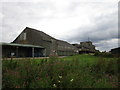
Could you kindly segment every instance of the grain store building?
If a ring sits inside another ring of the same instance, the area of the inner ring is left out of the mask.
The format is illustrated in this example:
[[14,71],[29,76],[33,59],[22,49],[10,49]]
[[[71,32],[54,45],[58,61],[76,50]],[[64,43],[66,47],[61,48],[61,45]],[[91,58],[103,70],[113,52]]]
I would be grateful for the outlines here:
[[[32,28],[26,27],[11,44],[10,42],[11,45],[6,45],[9,46],[11,49],[12,44],[16,45],[16,46],[13,47],[17,48],[17,46],[18,44],[18,47],[23,46],[22,48],[24,48],[24,50],[21,52],[19,52],[20,49],[15,49],[15,52],[16,50],[19,54],[23,52],[27,51],[31,52],[30,53],[28,56],[32,57],[31,56],[37,57],[36,56],[40,57],[38,56],[45,56],[56,55],[61,56],[72,55],[76,54],[77,48],[71,44],[68,43],[68,42],[60,40],[58,40],[54,38],[43,32]],[[26,54],[25,54],[22,56],[27,56],[25,55],[28,53],[26,52]],[[18,55],[18,57],[21,57],[21,55]],[[5,52],[7,51],[3,52],[3,55]],[[4,43],[3,46],[5,47]],[[25,49],[27,48],[28,48],[30,49]],[[31,50],[34,49],[36,50]],[[31,54],[32,53],[34,54]]]

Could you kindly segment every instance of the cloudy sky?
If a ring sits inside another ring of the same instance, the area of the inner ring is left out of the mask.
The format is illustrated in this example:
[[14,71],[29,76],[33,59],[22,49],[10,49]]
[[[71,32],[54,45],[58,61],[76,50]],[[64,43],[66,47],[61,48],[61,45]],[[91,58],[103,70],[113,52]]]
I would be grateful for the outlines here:
[[96,49],[103,51],[107,50],[108,51],[112,48],[118,47],[118,1],[120,0],[25,0],[1,0],[0,3],[0,34],[1,32],[0,39],[1,37],[0,42],[12,42],[22,31],[25,27],[29,27],[37,29],[46,33],[58,39],[68,41],[66,42],[73,43],[79,43],[83,41],[88,41],[88,36],[95,46],[96,44]]

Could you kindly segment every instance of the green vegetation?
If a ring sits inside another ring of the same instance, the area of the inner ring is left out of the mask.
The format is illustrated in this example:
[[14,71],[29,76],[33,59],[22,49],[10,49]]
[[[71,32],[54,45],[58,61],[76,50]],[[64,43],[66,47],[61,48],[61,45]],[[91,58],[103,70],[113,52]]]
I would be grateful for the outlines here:
[[83,54],[84,55],[78,55],[65,57],[63,58],[51,57],[48,59],[27,60],[4,60],[3,63],[3,78],[2,80],[3,84],[3,88],[117,88],[118,86],[118,63],[119,59],[118,58],[108,57],[100,57],[91,55],[87,55]]

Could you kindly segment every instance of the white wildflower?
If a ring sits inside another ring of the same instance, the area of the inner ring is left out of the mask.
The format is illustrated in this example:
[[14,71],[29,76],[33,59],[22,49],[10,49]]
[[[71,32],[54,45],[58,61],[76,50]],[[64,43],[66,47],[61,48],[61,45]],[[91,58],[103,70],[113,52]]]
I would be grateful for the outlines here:
[[74,79],[69,80],[72,82],[73,82]]
[[59,78],[62,78],[62,76],[59,76]]
[[62,81],[57,81],[60,83]]
[[57,87],[56,84],[53,84],[53,87]]

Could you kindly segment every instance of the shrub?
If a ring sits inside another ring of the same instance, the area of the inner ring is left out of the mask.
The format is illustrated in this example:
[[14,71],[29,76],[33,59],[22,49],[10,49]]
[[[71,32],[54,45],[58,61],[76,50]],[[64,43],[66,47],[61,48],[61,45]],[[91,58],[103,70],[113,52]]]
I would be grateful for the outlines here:
[[117,70],[117,61],[119,64],[119,60],[115,58],[99,57],[92,56],[88,55],[79,55],[75,56],[71,56],[63,58],[53,57],[48,58],[50,59],[31,60],[7,61],[3,61],[3,73],[2,71],[3,77],[3,88],[92,88],[97,87],[95,88],[104,87],[118,87],[116,86],[112,86],[112,82],[118,82],[117,79],[118,74]]
[[113,57],[113,55],[111,53],[107,52],[95,52],[95,56],[106,57]]

